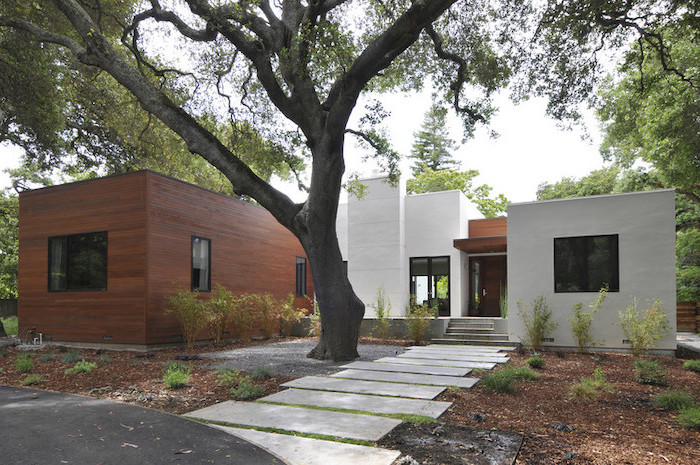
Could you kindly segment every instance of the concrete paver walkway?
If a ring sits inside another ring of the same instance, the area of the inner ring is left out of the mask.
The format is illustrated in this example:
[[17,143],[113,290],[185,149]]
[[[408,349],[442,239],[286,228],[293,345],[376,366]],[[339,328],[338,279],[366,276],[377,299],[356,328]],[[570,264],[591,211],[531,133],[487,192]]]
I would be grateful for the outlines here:
[[384,357],[377,360],[376,362],[382,363],[401,364],[406,364],[422,366],[439,367],[465,368],[476,369],[493,369],[496,364],[492,362],[477,362],[457,361],[440,359],[421,359],[413,358],[391,357]]
[[404,363],[389,363],[363,362],[359,361],[350,363],[342,366],[341,368],[350,369],[366,370],[390,372],[413,373],[421,374],[438,375],[453,376],[458,377],[465,376],[471,372],[471,369],[465,368],[443,367],[419,365],[412,365]]
[[398,355],[397,358],[427,359],[425,360],[447,360],[454,361],[475,362],[498,363],[505,363],[509,361],[509,357],[499,357],[483,355],[457,355],[440,353],[418,352],[411,351],[407,353]]
[[449,376],[427,375],[411,373],[386,372],[367,370],[360,370],[348,369],[329,376],[334,377],[363,380],[370,380],[390,382],[395,383],[418,384],[444,386],[454,386],[465,389],[469,389],[474,386],[478,380],[477,378],[472,378]]
[[436,397],[444,391],[444,387],[420,385],[418,384],[398,384],[390,382],[346,379],[329,377],[319,377],[316,376],[300,378],[283,384],[280,386],[292,388],[366,394],[424,399],[432,399]]

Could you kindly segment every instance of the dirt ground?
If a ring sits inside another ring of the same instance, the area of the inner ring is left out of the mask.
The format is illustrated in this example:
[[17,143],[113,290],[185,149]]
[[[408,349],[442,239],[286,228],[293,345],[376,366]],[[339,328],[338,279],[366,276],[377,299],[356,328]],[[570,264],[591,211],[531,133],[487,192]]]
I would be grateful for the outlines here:
[[[683,360],[655,356],[662,365],[668,385],[664,387],[638,384],[634,380],[633,357],[621,354],[592,355],[554,352],[544,354],[546,363],[538,380],[518,383],[515,394],[495,394],[481,387],[466,391],[447,391],[437,399],[455,403],[438,421],[449,429],[453,426],[521,433],[523,441],[516,464],[679,464],[700,465],[700,431],[685,430],[675,422],[673,414],[653,407],[652,400],[656,394],[670,388],[687,390],[700,400],[700,374],[681,369]],[[210,368],[212,359],[197,359],[198,354],[222,349],[206,347],[188,351],[181,349],[165,349],[146,353],[85,350],[79,350],[80,358],[98,363],[97,368],[89,373],[67,375],[63,372],[74,364],[62,362],[63,352],[55,347],[35,350],[33,374],[40,374],[44,380],[31,387],[111,399],[179,414],[231,399],[228,389],[217,384],[216,377]],[[614,393],[604,393],[599,400],[591,402],[570,398],[569,387],[583,377],[592,377],[595,367],[600,367],[614,387]],[[192,375],[186,388],[169,390],[161,379],[164,365],[169,361],[183,358],[192,368]],[[16,355],[25,352],[15,347],[0,348],[0,384],[17,385],[28,375],[15,372]],[[423,457],[419,463],[449,465],[482,462],[465,460],[465,453],[437,457]],[[278,391],[280,384],[289,381],[291,377],[277,376],[257,383],[265,387],[265,395]],[[519,365],[528,358],[528,353],[512,353],[512,364]],[[265,342],[254,342],[247,344],[228,344],[223,349],[232,349]],[[39,357],[48,353],[56,354],[54,360],[40,361]],[[477,372],[474,376],[483,376],[488,372]],[[378,343],[375,339],[364,343]],[[553,428],[557,424],[563,431]]]

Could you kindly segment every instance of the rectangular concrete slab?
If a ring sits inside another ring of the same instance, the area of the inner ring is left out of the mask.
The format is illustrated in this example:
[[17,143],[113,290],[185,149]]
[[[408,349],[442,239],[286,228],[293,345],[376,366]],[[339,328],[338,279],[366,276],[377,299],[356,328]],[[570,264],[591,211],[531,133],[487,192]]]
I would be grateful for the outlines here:
[[445,360],[423,359],[392,357],[384,357],[375,361],[379,363],[403,364],[442,367],[450,367],[478,369],[491,369],[495,367],[496,363],[482,362],[469,362]]
[[347,369],[369,370],[390,372],[416,373],[421,374],[440,375],[461,377],[469,373],[471,370],[466,368],[446,367],[430,366],[412,365],[404,363],[381,363],[360,361],[356,361],[339,367]]
[[313,376],[300,378],[281,385],[285,387],[304,389],[356,393],[361,394],[380,395],[424,399],[432,399],[436,397],[446,389],[444,387],[420,385],[402,385],[378,381],[344,379],[327,377]]
[[384,372],[365,370],[351,370],[346,370],[330,375],[332,377],[366,380],[372,380],[396,383],[406,383],[445,386],[455,386],[465,389],[469,389],[478,382],[478,378],[471,378],[448,376],[427,375],[411,373]]
[[468,348],[474,350],[482,349],[485,350],[511,351],[515,350],[515,347],[507,346],[499,346],[477,345],[455,344],[432,344],[425,346],[410,346],[406,349],[425,348],[433,348],[454,349],[458,349],[462,350]]
[[493,356],[505,357],[509,355],[509,353],[498,352],[493,350],[477,349],[479,350],[467,349],[462,350],[450,349],[441,349],[437,346],[430,346],[428,347],[423,347],[411,349],[406,351],[406,353],[438,353],[460,355],[470,355]]
[[441,353],[436,353],[411,352],[402,354],[397,357],[404,358],[436,360],[460,361],[471,362],[502,363],[505,363],[509,361],[509,357],[498,357],[483,355],[484,356],[476,355],[457,355]]
[[[377,441],[402,422],[398,419],[338,412],[317,410],[294,407],[248,402],[228,401],[191,412],[185,416],[204,420],[220,422],[236,425],[276,428],[310,434],[320,434],[359,440]],[[300,391],[304,393],[310,391]]]
[[400,451],[321,440],[281,434],[264,432],[248,429],[229,427],[217,425],[212,426],[242,438],[272,453],[289,465],[355,465],[359,464],[366,465],[391,465],[401,455]]
[[[313,406],[318,407],[357,410],[381,414],[409,414],[422,415],[434,418],[438,418],[452,403],[446,402],[366,395],[360,394],[342,393],[323,391],[314,391],[294,389],[288,389],[259,399],[259,401],[285,404]],[[365,418],[376,418],[372,416],[360,416],[360,423]],[[322,413],[335,413],[328,411],[318,411]]]

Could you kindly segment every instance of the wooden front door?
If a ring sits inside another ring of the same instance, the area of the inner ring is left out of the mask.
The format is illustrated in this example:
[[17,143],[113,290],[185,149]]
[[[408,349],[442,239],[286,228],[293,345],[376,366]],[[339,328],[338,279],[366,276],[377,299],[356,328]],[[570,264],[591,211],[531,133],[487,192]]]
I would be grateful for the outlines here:
[[506,280],[506,256],[492,256],[470,257],[470,301],[469,316],[481,316],[500,317],[500,302],[501,294],[505,292]]

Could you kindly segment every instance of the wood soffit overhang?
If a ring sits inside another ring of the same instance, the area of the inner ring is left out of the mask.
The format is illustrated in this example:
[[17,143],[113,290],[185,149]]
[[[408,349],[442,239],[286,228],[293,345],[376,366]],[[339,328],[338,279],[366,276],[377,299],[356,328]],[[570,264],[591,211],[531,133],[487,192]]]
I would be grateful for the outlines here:
[[454,247],[465,252],[470,254],[485,253],[503,253],[507,251],[507,236],[498,236],[494,237],[485,237],[461,239],[455,239],[453,242]]

